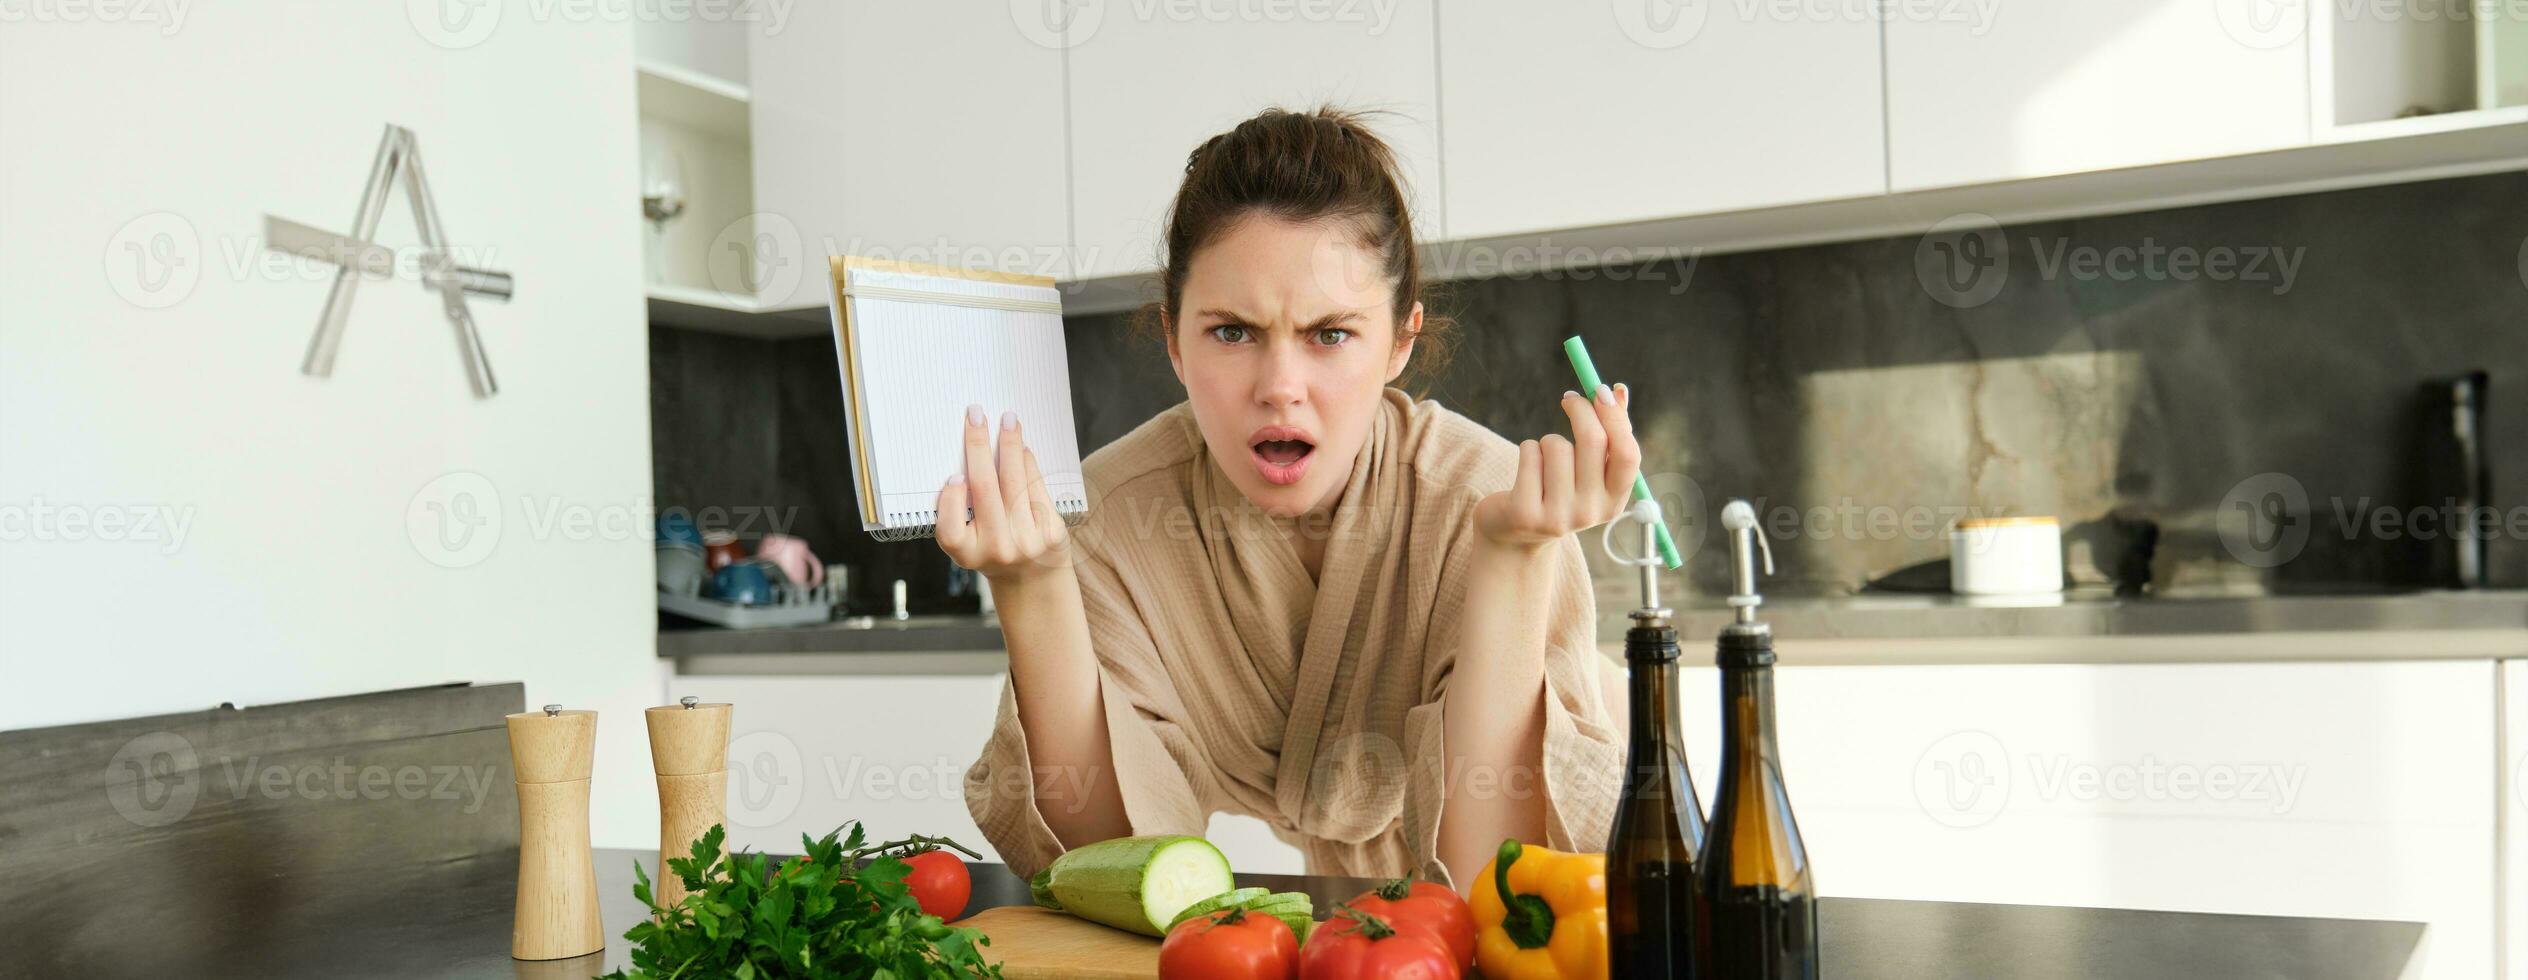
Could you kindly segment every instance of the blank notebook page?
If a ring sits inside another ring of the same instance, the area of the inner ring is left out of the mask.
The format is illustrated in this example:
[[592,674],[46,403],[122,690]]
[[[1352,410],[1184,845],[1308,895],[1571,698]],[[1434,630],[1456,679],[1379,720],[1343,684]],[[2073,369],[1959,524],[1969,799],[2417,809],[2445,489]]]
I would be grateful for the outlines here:
[[[1085,513],[1087,504],[1071,401],[1058,291],[1051,286],[957,277],[951,269],[935,274],[844,265],[837,271],[836,338],[865,529],[883,538],[922,537],[933,533],[938,492],[950,475],[964,472],[962,438],[966,406],[981,405],[996,440],[1003,411],[1017,412],[1026,444],[1035,454],[1056,508],[1072,521]],[[960,296],[979,301],[1024,309],[960,305]]]

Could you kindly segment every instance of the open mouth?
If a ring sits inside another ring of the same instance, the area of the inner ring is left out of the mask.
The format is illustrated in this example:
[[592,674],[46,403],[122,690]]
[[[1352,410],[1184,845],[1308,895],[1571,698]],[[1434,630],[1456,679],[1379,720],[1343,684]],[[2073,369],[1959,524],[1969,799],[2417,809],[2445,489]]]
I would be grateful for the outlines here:
[[1304,430],[1286,426],[1272,426],[1258,430],[1251,438],[1250,449],[1260,473],[1269,482],[1276,485],[1289,485],[1298,482],[1313,456],[1315,445]]

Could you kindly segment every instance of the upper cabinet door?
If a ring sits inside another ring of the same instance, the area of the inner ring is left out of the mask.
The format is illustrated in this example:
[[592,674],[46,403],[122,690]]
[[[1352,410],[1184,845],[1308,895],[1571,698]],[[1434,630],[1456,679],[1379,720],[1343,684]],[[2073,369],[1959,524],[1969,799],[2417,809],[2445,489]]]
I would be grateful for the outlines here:
[[1183,177],[1188,154],[1204,140],[1271,106],[1304,110],[1321,104],[1385,111],[1369,120],[1395,149],[1408,175],[1419,237],[1432,240],[1442,235],[1432,0],[1329,0],[1323,3],[1199,3],[1188,0],[1118,0],[1077,6],[1069,27],[1069,99],[1074,167],[1075,265],[1081,278],[1148,272],[1158,265],[1165,211]]
[[[778,32],[758,32],[751,44],[753,191],[758,215],[751,239],[764,303],[810,306],[826,302],[826,256],[843,253],[1069,277],[1061,58],[1058,39],[1034,37],[1014,21],[1009,4],[976,0],[903,2],[798,3]],[[783,250],[793,235],[800,246],[797,276]]]
[[1619,0],[1611,3],[1448,3],[1439,14],[1448,233],[1465,239],[1880,194],[1886,191],[1879,25],[1864,3],[1847,17],[1775,16],[1781,5],[1694,0]]
[[2308,4],[2285,0],[2149,0],[2142,2],[2074,2],[2070,0],[1983,0],[1969,4],[1896,4],[1885,29],[1891,180],[1899,191],[2202,159],[2302,145],[2310,140]]

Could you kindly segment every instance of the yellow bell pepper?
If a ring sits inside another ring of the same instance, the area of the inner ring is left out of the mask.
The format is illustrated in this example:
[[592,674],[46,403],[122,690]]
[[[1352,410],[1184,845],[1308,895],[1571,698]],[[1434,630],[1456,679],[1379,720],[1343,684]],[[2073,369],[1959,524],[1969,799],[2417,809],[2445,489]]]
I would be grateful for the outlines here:
[[1599,980],[1609,976],[1607,899],[1603,853],[1565,853],[1505,840],[1493,860],[1487,863],[1473,886],[1470,907],[1478,929],[1476,961],[1486,980]]

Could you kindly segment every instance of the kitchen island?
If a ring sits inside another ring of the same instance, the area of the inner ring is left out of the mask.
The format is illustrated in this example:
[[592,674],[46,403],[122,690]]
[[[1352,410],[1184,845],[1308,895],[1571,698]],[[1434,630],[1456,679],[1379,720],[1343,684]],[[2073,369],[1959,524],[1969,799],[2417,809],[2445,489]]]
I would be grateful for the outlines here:
[[[193,916],[139,922],[119,908],[17,910],[10,918],[37,929],[12,935],[0,957],[0,974],[102,978],[223,976],[294,977],[585,978],[628,966],[628,945],[621,937],[645,912],[631,894],[634,861],[654,870],[655,852],[603,848],[596,861],[608,946],[601,954],[528,963],[508,958],[516,854],[495,851],[456,861],[323,868],[279,866],[244,887],[253,897],[201,895]],[[2256,975],[2318,980],[2391,980],[2401,975],[2426,931],[2417,923],[1828,898],[1820,906],[1824,976],[1896,980],[2117,980],[2222,980]],[[1321,911],[1372,886],[1367,879],[1240,874],[1239,884],[1309,892]],[[970,911],[1028,903],[1026,884],[998,864],[976,865]]]

